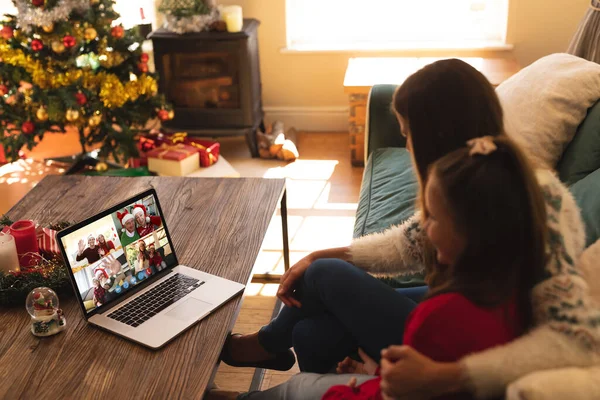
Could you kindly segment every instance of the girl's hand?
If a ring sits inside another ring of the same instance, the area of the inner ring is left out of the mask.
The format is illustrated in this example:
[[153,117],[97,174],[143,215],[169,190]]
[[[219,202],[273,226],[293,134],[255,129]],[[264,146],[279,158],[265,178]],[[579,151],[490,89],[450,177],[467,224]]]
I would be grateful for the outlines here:
[[301,307],[301,302],[293,296],[293,289],[296,282],[301,279],[307,269],[314,260],[312,254],[310,254],[303,258],[285,272],[280,281],[280,285],[276,296],[288,307]]
[[110,271],[111,275],[115,275],[119,273],[121,270],[122,266],[120,262],[114,256],[109,254],[102,260],[102,264],[104,268]]
[[375,375],[378,365],[375,361],[368,356],[362,349],[359,349],[358,352],[363,362],[360,362],[348,357],[338,364],[336,371],[339,374],[356,374]]
[[382,351],[381,370],[381,391],[387,396],[398,399],[428,399],[442,395],[457,392],[464,390],[465,386],[463,379],[462,367],[458,362],[452,363],[444,363],[436,362],[425,356],[408,346],[392,346]]

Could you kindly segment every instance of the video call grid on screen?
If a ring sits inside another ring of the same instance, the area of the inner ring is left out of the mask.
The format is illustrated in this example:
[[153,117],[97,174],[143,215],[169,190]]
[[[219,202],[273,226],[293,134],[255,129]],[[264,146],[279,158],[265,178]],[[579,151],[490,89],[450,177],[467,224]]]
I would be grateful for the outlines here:
[[125,207],[95,220],[62,238],[62,242],[74,277],[76,286],[83,302],[85,310],[89,312],[113,300],[168,267],[174,266],[175,260],[169,240],[163,225],[163,221],[153,195],[149,195],[132,203]]

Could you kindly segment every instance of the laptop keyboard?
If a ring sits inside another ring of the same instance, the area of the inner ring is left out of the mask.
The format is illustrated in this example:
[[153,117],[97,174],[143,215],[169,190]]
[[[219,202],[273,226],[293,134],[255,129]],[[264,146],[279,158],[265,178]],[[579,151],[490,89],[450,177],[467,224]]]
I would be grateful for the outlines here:
[[120,308],[107,315],[108,317],[133,327],[137,327],[152,317],[176,302],[206,282],[194,278],[176,273],[176,274],[128,303]]

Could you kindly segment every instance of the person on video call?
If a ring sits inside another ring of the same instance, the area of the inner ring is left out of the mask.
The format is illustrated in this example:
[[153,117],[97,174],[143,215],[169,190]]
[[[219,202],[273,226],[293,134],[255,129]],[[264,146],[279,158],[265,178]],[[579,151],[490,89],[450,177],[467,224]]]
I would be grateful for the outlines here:
[[110,241],[106,241],[104,235],[100,233],[97,237],[97,241],[98,251],[101,257],[103,257],[111,252],[115,250],[115,246],[113,242],[109,240]]
[[121,222],[122,227],[123,225],[122,233],[120,237],[120,241],[124,249],[128,245],[135,242],[140,239],[140,237],[136,229],[135,224],[135,217],[126,210],[122,213],[117,212],[117,216]]
[[96,245],[96,240],[93,235],[89,235],[87,241],[88,239],[88,246],[86,249],[83,239],[80,239],[78,243],[78,252],[76,257],[76,261],[80,261],[84,259],[87,259],[88,264],[92,264],[100,259],[101,257],[98,251],[98,247]]
[[133,215],[135,216],[135,220],[137,224],[137,231],[141,239],[142,238],[150,234],[155,230],[155,226],[161,226],[162,224],[161,218],[157,216],[148,216],[147,208],[143,205],[135,205],[133,209]]
[[156,271],[160,271],[166,268],[166,264],[163,260],[160,254],[155,249],[155,245],[156,244],[152,243],[148,246],[148,253],[149,263],[150,267],[155,269]]
[[149,257],[148,253],[146,249],[146,245],[144,241],[140,240],[138,244],[138,252],[137,259],[135,263],[135,272],[137,273],[146,269],[149,267]]

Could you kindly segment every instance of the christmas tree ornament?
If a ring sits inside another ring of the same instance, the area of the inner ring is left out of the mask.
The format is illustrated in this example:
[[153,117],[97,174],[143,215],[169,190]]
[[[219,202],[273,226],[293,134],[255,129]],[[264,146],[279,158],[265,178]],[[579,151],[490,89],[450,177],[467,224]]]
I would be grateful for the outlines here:
[[138,69],[143,73],[147,73],[148,71],[148,64],[143,62],[139,62],[141,63],[138,63]]
[[63,43],[59,41],[52,41],[51,44],[52,51],[58,54],[62,54],[65,50],[65,47]]
[[48,25],[42,26],[42,30],[46,33],[52,33],[54,30],[54,24],[52,24]]
[[149,60],[149,55],[146,53],[142,53],[140,57],[140,61],[143,63],[147,63]]
[[31,0],[32,5],[36,7],[43,7],[45,4],[45,0]]
[[98,35],[96,29],[89,27],[91,28],[86,28],[84,31],[84,38],[88,41],[92,41],[96,39]]
[[8,40],[9,40],[13,37],[14,33],[14,29],[9,26],[4,26],[0,31],[0,35],[3,39]]
[[117,39],[119,39],[123,38],[124,34],[124,29],[123,27],[119,25],[120,26],[116,26],[111,29],[111,36]]
[[89,126],[92,127],[96,127],[101,123],[102,119],[102,117],[100,113],[97,113],[95,114],[89,118],[88,123]]
[[170,110],[168,113],[168,119],[171,120],[174,118],[175,114],[173,110]]
[[79,92],[75,94],[75,98],[77,103],[82,106],[86,104],[87,103],[87,99],[86,95],[81,92]]
[[48,120],[48,113],[45,107],[40,107],[36,112],[36,117],[39,121],[44,122]]
[[7,86],[3,84],[0,84],[0,97],[5,95],[8,94],[9,90]]
[[31,49],[36,52],[38,52],[42,50],[43,48],[43,43],[41,40],[37,39],[33,39],[31,43]]
[[34,133],[35,129],[35,125],[30,121],[26,121],[21,125],[21,129],[23,133],[28,135]]
[[159,110],[157,114],[158,118],[162,121],[166,121],[169,120],[169,114],[167,110],[162,109],[160,110]]
[[100,0],[90,0],[90,4],[92,5],[96,5],[101,2],[100,1]]
[[65,117],[68,122],[74,122],[79,119],[80,114],[79,111],[72,109],[70,109],[66,111]]
[[31,331],[33,335],[41,337],[51,336],[64,330],[66,326],[66,321],[63,313],[59,306],[59,299],[55,292],[51,289],[47,287],[39,287],[32,290],[27,297],[26,302],[26,308],[31,317]]
[[98,172],[106,172],[108,169],[108,165],[104,162],[98,162],[95,167],[95,170]]
[[73,36],[69,35],[67,35],[63,37],[63,40],[62,40],[65,47],[65,48],[69,49],[75,46],[76,44],[76,40]]

